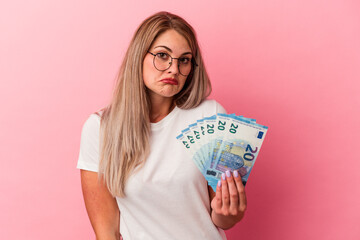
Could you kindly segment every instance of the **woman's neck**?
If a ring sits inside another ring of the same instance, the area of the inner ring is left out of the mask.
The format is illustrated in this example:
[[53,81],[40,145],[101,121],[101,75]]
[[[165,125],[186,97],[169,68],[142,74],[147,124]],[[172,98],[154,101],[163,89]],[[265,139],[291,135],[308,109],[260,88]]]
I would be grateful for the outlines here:
[[153,123],[159,122],[161,120],[165,117],[174,109],[175,105],[173,98],[160,98],[156,99],[152,99],[151,103],[150,118],[150,122]]

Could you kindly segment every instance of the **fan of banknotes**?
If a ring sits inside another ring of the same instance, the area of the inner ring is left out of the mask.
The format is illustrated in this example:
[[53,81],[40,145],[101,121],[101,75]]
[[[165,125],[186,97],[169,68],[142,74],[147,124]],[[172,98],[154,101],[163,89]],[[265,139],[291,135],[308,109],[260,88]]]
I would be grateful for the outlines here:
[[268,127],[256,123],[256,120],[233,114],[224,114],[218,113],[218,114],[198,120],[182,130],[180,134],[176,137],[183,145],[191,156],[192,160],[199,169],[215,192],[217,183],[221,179],[221,175],[227,170],[233,171],[237,170],[241,176],[244,186],[248,179],[250,173],[255,162],[266,134]]

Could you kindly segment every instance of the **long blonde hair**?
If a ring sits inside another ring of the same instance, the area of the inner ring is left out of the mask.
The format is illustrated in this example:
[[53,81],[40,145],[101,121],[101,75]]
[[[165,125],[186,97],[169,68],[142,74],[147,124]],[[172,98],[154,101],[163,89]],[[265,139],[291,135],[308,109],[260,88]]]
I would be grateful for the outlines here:
[[150,147],[149,138],[151,131],[149,115],[150,113],[150,101],[143,80],[143,61],[148,50],[149,50],[157,36],[169,29],[174,29],[187,40],[192,52],[198,67],[193,68],[187,79],[183,88],[174,98],[175,103],[179,108],[188,109],[198,106],[211,92],[211,84],[207,74],[196,38],[196,34],[194,30],[185,20],[178,16],[170,13],[162,11],[155,14],[149,17],[143,21],[134,34],[117,75],[116,84],[110,104],[96,113],[101,117],[100,140],[100,149],[99,180],[103,179],[112,196],[125,197],[125,185],[130,175],[139,167],[143,166],[148,155]]

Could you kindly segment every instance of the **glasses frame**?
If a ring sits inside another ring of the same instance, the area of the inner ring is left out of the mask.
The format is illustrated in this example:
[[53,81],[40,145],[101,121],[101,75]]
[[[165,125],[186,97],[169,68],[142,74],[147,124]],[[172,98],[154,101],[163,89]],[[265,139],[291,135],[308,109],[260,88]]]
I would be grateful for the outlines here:
[[[182,74],[179,67],[180,65],[179,58],[175,58],[170,55],[170,54],[162,52],[161,53],[167,54],[171,59],[169,66],[165,69],[164,70],[160,70],[156,67],[155,63],[155,59],[157,54],[155,54],[149,51],[146,51],[149,53],[154,56],[153,63],[154,67],[159,71],[165,71],[170,68],[173,62],[173,59],[177,59],[178,61],[178,65],[177,63],[178,69],[180,74],[184,76],[189,76],[193,69],[193,68],[191,70],[188,75],[186,75]],[[198,65],[193,57],[191,59],[192,67],[197,67]]]

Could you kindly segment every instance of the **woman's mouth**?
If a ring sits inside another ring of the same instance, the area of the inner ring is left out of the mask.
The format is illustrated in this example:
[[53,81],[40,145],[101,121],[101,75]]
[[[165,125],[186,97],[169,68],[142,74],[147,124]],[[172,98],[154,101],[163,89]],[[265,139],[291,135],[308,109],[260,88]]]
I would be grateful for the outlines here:
[[160,81],[162,82],[173,85],[178,85],[178,81],[176,79],[172,78],[166,78],[161,80]]

